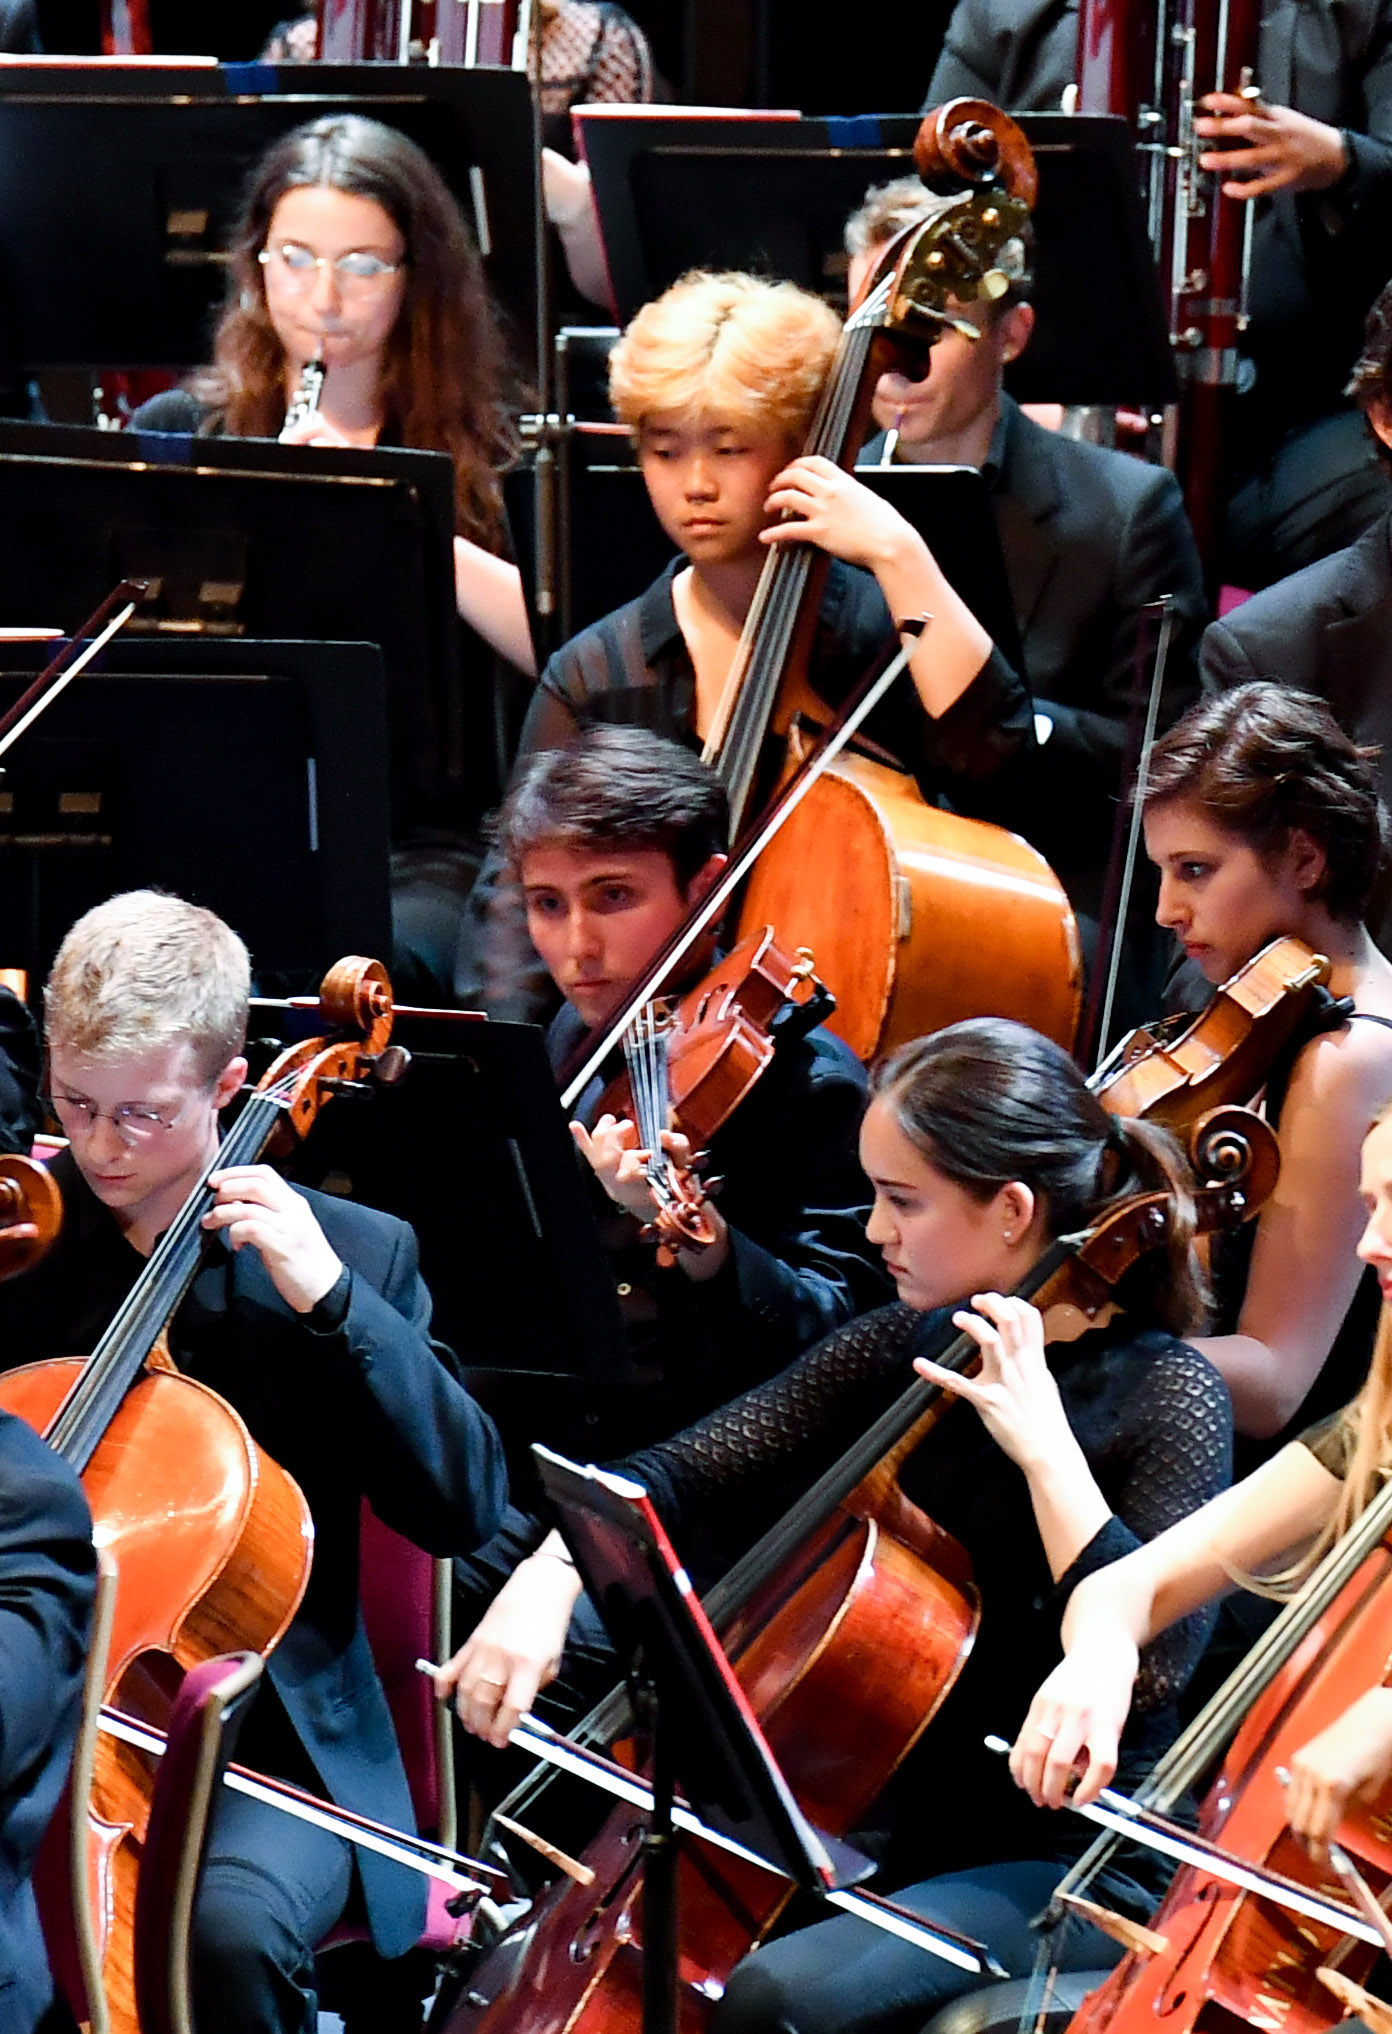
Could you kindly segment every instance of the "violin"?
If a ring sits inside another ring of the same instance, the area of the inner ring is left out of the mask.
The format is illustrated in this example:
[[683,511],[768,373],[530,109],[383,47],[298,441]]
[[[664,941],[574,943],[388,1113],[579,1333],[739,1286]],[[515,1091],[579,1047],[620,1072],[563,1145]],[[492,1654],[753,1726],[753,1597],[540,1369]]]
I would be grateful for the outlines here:
[[1272,941],[1217,990],[1211,1003],[1197,1018],[1170,1020],[1132,1032],[1089,1084],[1105,1107],[1114,1115],[1142,1117],[1182,1133],[1199,1112],[1220,1103],[1247,1102],[1263,1087],[1273,1062],[1300,1032],[1330,976],[1330,962],[1292,936]]
[[706,1248],[714,1237],[703,1208],[710,1188],[701,1184],[697,1166],[678,1167],[662,1149],[662,1131],[669,1128],[685,1137],[694,1153],[700,1153],[739,1106],[774,1058],[776,1027],[783,1030],[794,1016],[800,1033],[821,1021],[835,1003],[814,975],[812,955],[803,948],[792,960],[779,949],[772,926],[744,939],[673,1005],[650,1004],[623,1036],[628,1071],[605,1088],[596,1112],[635,1120],[641,1147],[650,1153],[647,1170],[658,1212],[647,1233],[658,1243],[658,1261],[670,1266],[679,1247]]
[[[885,1414],[707,1596],[704,1605],[800,1806],[814,1825],[831,1836],[845,1835],[897,1769],[954,1683],[976,1630],[980,1609],[965,1550],[904,1495],[898,1471],[953,1401],[939,1386],[917,1378]],[[642,1918],[633,1811],[615,1814],[584,1854],[582,1877],[560,1881],[469,1975],[469,1990],[442,2022],[442,2034],[606,2034],[640,2023]],[[777,1873],[698,1842],[684,1844],[680,1865],[681,2025],[686,2034],[703,2024],[734,1966],[771,1928],[791,1889]],[[1050,1323],[1101,1320],[1137,1260],[1170,1239],[1175,1212],[1166,1194],[1142,1193],[1107,1208],[1086,1232],[1056,1241],[1019,1287]],[[1230,1120],[1210,1125],[1200,1153],[1215,1168],[1205,1208],[1213,1221],[1247,1217],[1276,1176],[1275,1142],[1261,1120],[1233,1111]],[[628,1728],[626,1700],[613,1695],[580,1727],[582,1740],[611,1742]],[[936,1360],[969,1375],[981,1361],[976,1341],[961,1333]],[[535,1799],[535,1786],[506,1802],[509,1821]],[[1246,1157],[1235,1163],[1238,1146],[1250,1131]]]
[[[363,1089],[390,1052],[391,987],[379,962],[353,959],[340,962],[323,981],[320,1002],[327,1034],[283,1052],[253,1092],[90,1358],[33,1363],[0,1376],[0,1405],[34,1427],[82,1476],[98,1537],[119,1571],[104,1698],[149,1721],[164,1718],[185,1669],[232,1648],[269,1652],[290,1625],[309,1579],[313,1524],[298,1485],[255,1444],[238,1414],[211,1389],[177,1373],[168,1351],[167,1326],[196,1276],[208,1238],[201,1221],[216,1199],[208,1176],[224,1167],[254,1162],[274,1144],[304,1135],[325,1103],[338,1093]],[[133,1961],[135,1888],[149,1801],[149,1770],[108,1743],[98,1748],[88,1859],[90,1909],[101,1925],[101,1963],[114,2034],[138,2034]]]

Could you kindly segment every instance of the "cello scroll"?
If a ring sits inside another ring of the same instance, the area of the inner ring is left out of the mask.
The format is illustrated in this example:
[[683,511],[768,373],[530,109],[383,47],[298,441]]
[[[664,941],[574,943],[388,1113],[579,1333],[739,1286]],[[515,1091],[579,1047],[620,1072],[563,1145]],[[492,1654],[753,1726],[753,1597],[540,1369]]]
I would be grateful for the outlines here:
[[18,1154],[0,1156],[0,1281],[26,1272],[42,1258],[57,1237],[62,1221],[62,1202],[60,1189],[45,1166]]

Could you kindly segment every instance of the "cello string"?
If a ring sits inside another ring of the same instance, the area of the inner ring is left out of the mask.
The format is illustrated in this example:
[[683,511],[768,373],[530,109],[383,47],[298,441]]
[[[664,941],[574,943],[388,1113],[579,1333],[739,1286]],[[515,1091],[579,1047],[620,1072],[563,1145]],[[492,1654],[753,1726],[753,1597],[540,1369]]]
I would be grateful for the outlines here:
[[160,1328],[171,1315],[195,1273],[204,1238],[200,1222],[211,1200],[207,1180],[214,1171],[253,1159],[262,1150],[285,1104],[273,1095],[254,1094],[197,1183],[97,1345],[50,1430],[48,1441],[80,1473],[113,1417]]

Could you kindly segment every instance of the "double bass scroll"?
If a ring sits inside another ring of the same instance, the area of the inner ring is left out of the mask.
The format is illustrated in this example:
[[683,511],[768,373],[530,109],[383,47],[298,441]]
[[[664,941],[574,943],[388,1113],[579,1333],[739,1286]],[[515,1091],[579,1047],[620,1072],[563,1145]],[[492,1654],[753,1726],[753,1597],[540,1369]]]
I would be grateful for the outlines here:
[[[988,1014],[1017,1018],[1071,1046],[1080,1006],[1081,949],[1069,900],[1042,856],[1016,834],[930,806],[909,774],[858,753],[843,757],[823,778],[755,870],[741,907],[740,933],[773,923],[785,944],[810,948],[839,1007],[828,1025],[864,1060],[961,1018]],[[893,366],[921,376],[927,348],[948,328],[977,329],[953,314],[953,305],[996,300],[1010,288],[1005,252],[1026,221],[1037,187],[1032,153],[1018,125],[985,101],[959,98],[929,113],[920,127],[915,159],[944,203],[892,243],[849,318],[804,449],[849,470],[862,443],[877,380]],[[747,809],[767,760],[772,732],[796,759],[807,728],[829,714],[810,686],[807,666],[827,560],[811,545],[788,544],[765,565],[706,756],[722,776],[737,818]]]

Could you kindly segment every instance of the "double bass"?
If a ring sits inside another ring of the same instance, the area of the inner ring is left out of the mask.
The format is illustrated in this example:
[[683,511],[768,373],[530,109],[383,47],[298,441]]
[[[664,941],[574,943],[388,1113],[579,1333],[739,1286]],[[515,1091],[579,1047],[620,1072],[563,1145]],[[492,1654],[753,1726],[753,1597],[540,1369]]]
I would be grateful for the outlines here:
[[[34,1363],[0,1375],[0,1405],[35,1428],[82,1477],[99,1541],[117,1568],[117,1588],[104,1699],[149,1722],[163,1722],[186,1669],[222,1653],[247,1648],[267,1653],[289,1628],[309,1579],[313,1530],[306,1502],[293,1479],[257,1446],[241,1417],[213,1390],[176,1372],[165,1330],[198,1271],[207,1237],[201,1220],[215,1200],[207,1176],[223,1167],[254,1162],[273,1144],[304,1135],[326,1100],[396,1070],[390,1059],[391,995],[384,969],[374,961],[347,960],[325,977],[320,1000],[328,1033],[282,1053],[242,1110],[90,1357]],[[88,1858],[88,1900],[100,1926],[102,1974],[115,2034],[138,2034],[132,1961],[135,1894],[150,1786],[149,1766],[125,1744],[102,1738],[93,1785]]]
[[[928,805],[911,776],[867,755],[841,756],[759,861],[740,910],[741,934],[772,923],[786,946],[810,948],[838,1007],[829,1024],[863,1060],[966,1016],[1016,1016],[1068,1046],[1078,1019],[1081,965],[1077,928],[1066,896],[1044,859],[1017,835]],[[949,305],[997,298],[1009,285],[999,257],[1026,220],[1037,183],[1030,147],[1016,124],[985,101],[958,99],[926,116],[915,144],[915,161],[926,184],[945,198],[940,211],[896,240],[849,317],[803,450],[850,469],[863,438],[877,379],[909,354],[921,375],[924,352],[953,320]],[[795,754],[805,725],[826,722],[829,709],[811,690],[805,672],[828,560],[814,546],[780,545],[763,569],[722,707],[705,752],[728,790],[737,829],[751,809],[773,735],[790,739]]]

